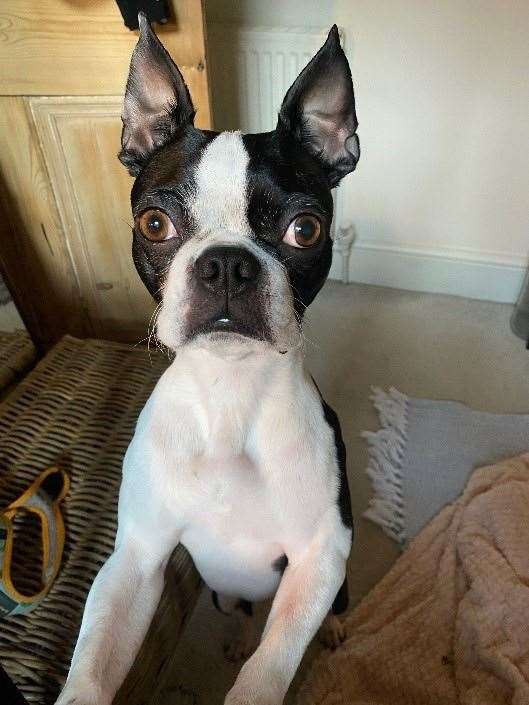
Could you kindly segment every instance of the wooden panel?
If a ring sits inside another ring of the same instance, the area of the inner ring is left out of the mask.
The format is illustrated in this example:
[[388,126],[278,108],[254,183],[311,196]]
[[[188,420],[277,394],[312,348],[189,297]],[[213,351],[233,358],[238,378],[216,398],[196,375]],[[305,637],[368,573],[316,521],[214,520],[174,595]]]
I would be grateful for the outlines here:
[[0,97],[0,258],[1,268],[26,325],[38,344],[51,344],[67,329],[78,336],[87,332],[87,321],[83,311],[79,288],[71,264],[53,194],[50,188],[44,163],[32,127],[31,119],[23,98]]
[[[121,95],[125,85],[131,53],[137,40],[137,32],[131,32],[124,25],[115,0],[5,0],[0,5],[0,95]],[[191,89],[197,112],[196,126],[210,128],[210,115],[204,33],[202,0],[172,0],[174,20],[163,26],[157,25],[156,30],[169,51],[180,67]]]
[[[37,343],[47,347],[67,331],[79,336],[96,336],[133,342],[145,338],[153,305],[132,264],[129,197],[131,180],[117,159],[121,130],[120,113],[130,57],[138,35],[125,28],[114,0],[9,0],[0,4],[0,265],[27,327]],[[174,20],[156,30],[182,69],[197,109],[197,126],[210,128],[210,117],[202,0],[170,0]]]
[[136,272],[131,255],[131,238],[130,191],[132,180],[116,157],[120,138],[121,96],[110,98],[33,98],[29,99],[60,216],[65,239],[76,273],[86,309],[96,336],[109,339],[136,342],[146,338],[149,320],[155,305]]

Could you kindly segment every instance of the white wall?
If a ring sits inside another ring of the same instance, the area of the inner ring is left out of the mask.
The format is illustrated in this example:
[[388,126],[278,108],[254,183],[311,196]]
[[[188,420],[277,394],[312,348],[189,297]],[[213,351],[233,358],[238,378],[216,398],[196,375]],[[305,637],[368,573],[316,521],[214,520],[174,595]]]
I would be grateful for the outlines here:
[[359,243],[382,253],[386,250],[459,260],[485,261],[493,265],[525,266],[529,249],[529,2],[522,0],[336,0],[336,22],[344,28],[357,96],[357,107],[362,155],[357,171],[341,186],[343,218],[355,222]]
[[231,23],[246,27],[267,26],[292,26],[318,27],[327,24],[332,25],[335,12],[335,0],[206,0],[205,4],[207,21],[217,23]]
[[[516,298],[529,252],[529,0],[335,0],[329,3],[315,0],[206,0],[207,23],[227,22],[244,27],[274,25],[281,29],[294,26],[329,28],[334,21],[343,29],[356,90],[362,156],[356,172],[344,180],[339,197],[339,226],[353,221],[358,235],[351,259],[352,279],[371,283],[510,301]],[[219,76],[212,69],[213,97],[221,90]]]

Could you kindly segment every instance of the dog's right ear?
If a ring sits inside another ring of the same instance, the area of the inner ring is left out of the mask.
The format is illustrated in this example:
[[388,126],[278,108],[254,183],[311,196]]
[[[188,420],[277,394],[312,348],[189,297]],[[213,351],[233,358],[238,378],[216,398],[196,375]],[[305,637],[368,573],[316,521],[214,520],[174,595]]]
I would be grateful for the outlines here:
[[123,125],[119,158],[132,175],[137,175],[154,151],[170,141],[180,127],[186,124],[192,124],[195,113],[187,87],[179,70],[153,31],[145,14],[140,12],[139,17],[140,36],[132,56],[125,94],[122,116]]

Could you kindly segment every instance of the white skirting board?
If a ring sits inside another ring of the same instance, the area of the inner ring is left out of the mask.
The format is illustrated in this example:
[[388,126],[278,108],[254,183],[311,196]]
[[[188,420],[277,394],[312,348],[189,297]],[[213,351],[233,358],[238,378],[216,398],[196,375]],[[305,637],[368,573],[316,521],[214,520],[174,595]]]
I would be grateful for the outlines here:
[[[509,264],[490,261],[449,256],[426,251],[393,248],[356,242],[352,246],[349,261],[349,281],[407,290],[446,294],[505,303],[515,303],[520,293],[526,269],[525,264]],[[342,280],[342,260],[340,252],[335,252],[330,277],[334,279]]]

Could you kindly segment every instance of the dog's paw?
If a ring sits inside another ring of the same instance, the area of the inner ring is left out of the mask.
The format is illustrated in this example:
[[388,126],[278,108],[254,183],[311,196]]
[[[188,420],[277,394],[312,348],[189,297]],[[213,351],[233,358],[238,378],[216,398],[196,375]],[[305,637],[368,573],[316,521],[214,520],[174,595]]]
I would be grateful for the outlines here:
[[56,701],[55,705],[111,705],[111,699],[104,697],[100,689],[94,686],[77,686],[68,683],[63,690]]
[[100,705],[99,701],[90,696],[85,695],[77,693],[71,693],[73,694],[60,695],[55,705]]
[[347,635],[345,625],[341,623],[336,615],[331,614],[327,616],[319,630],[318,637],[321,643],[326,647],[334,650],[342,644]]

